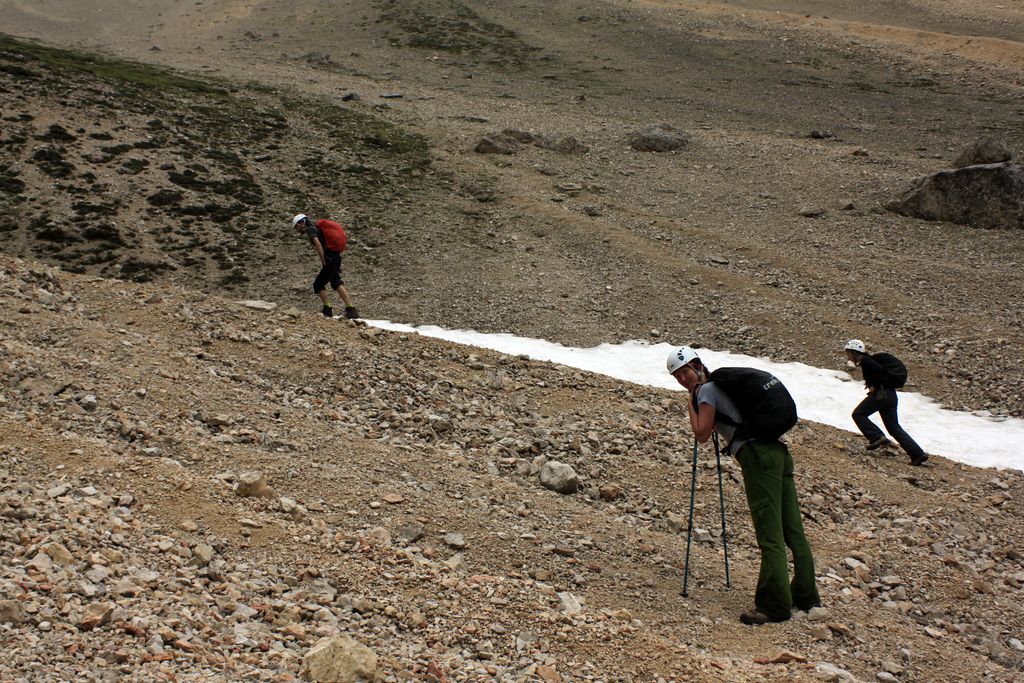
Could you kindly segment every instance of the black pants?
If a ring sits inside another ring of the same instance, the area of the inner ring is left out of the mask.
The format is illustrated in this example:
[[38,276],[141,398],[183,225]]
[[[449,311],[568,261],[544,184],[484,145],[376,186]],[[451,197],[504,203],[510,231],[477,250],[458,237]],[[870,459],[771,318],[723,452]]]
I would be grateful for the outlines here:
[[854,411],[852,415],[854,421],[860,430],[869,441],[875,441],[884,437],[883,432],[868,418],[875,413],[879,413],[886,430],[912,459],[917,460],[923,456],[923,450],[899,424],[897,412],[898,406],[898,396],[895,390],[883,388],[878,388],[861,402]]
[[343,282],[341,274],[341,253],[325,250],[325,263],[314,281],[313,286],[314,292],[318,294],[330,283],[332,289],[337,289]]

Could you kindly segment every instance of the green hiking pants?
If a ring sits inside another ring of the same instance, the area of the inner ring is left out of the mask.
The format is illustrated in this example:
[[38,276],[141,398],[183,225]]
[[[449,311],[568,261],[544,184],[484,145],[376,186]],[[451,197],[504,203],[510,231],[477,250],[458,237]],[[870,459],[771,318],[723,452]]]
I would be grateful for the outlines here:
[[[812,552],[804,532],[793,474],[794,468],[793,459],[786,446],[779,442],[751,441],[744,445],[736,455],[742,469],[745,491],[761,556],[760,570],[755,595],[755,609],[774,619],[788,618],[792,607],[807,609],[819,603]],[[794,575],[791,584],[788,580],[787,547],[792,551],[794,566]]]

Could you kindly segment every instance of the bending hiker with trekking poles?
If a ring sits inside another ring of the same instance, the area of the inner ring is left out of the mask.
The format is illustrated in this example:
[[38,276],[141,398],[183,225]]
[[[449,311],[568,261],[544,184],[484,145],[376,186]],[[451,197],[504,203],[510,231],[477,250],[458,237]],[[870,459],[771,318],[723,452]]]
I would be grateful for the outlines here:
[[313,289],[322,301],[322,314],[326,317],[333,317],[333,310],[327,289],[328,284],[337,292],[345,305],[345,318],[356,319],[360,317],[344,284],[341,273],[341,254],[347,247],[347,236],[342,226],[336,222],[325,219],[321,219],[314,222],[305,214],[299,213],[292,218],[292,227],[299,233],[305,233],[316,251],[321,263],[321,268],[313,283]]
[[867,451],[893,445],[890,441],[870,419],[871,414],[879,413],[886,430],[899,444],[909,456],[911,464],[915,466],[923,465],[928,459],[927,454],[901,426],[898,419],[898,395],[896,390],[905,386],[908,375],[906,366],[896,357],[887,353],[867,354],[864,342],[858,339],[851,339],[844,346],[848,360],[861,368],[867,395],[852,413],[853,420],[867,440]]
[[[757,625],[788,620],[793,607],[806,611],[821,605],[816,585],[813,556],[804,532],[793,474],[793,461],[788,448],[778,440],[797,420],[795,403],[780,381],[768,373],[750,368],[723,368],[710,373],[692,348],[684,346],[671,352],[667,360],[667,370],[689,393],[688,412],[694,438],[694,481],[698,443],[706,443],[715,433],[726,440],[726,448],[739,462],[761,559],[754,609],[741,613],[740,620],[743,624]],[[787,547],[792,551],[794,567],[792,583],[788,579]],[[690,523],[692,528],[693,505],[691,501]]]

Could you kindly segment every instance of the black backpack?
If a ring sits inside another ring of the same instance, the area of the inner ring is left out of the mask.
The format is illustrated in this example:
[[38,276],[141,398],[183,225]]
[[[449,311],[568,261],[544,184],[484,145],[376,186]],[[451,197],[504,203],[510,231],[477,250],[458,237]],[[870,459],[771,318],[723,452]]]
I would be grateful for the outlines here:
[[[757,439],[775,441],[795,425],[798,419],[796,405],[790,394],[779,379],[767,372],[751,368],[735,367],[725,367],[711,372],[708,378],[732,400],[743,419],[732,439]],[[716,420],[727,423],[733,422],[723,414],[716,414]]]
[[891,389],[899,389],[905,387],[908,377],[908,371],[904,363],[895,356],[885,352],[873,354],[871,357],[881,365],[883,369],[883,374],[881,380],[884,387]]

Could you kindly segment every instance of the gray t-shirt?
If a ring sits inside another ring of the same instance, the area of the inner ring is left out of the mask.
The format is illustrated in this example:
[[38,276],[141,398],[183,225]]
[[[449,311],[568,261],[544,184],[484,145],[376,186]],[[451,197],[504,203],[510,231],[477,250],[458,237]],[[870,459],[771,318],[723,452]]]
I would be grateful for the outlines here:
[[[715,410],[716,419],[714,429],[727,441],[730,454],[735,455],[749,439],[742,439],[734,442],[733,438],[738,424],[742,423],[742,418],[733,401],[712,382],[707,382],[699,387],[697,405],[706,404],[712,406]],[[719,420],[719,417],[724,415],[736,424],[730,424]]]

